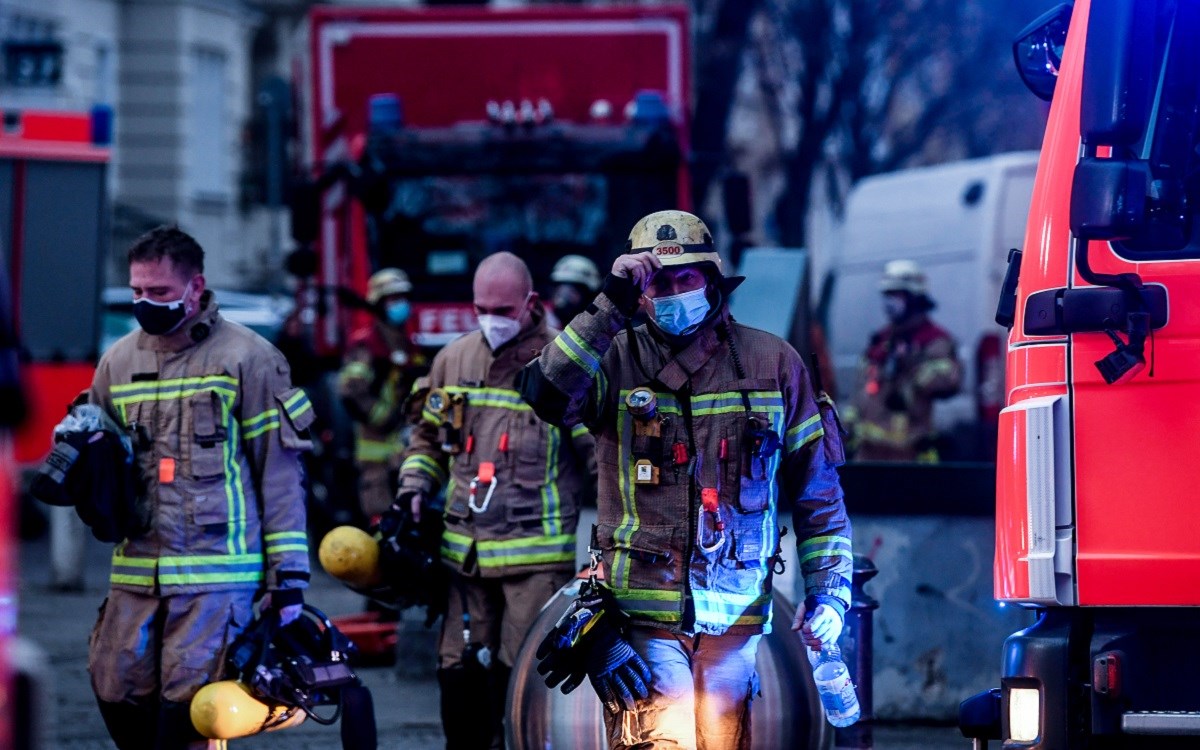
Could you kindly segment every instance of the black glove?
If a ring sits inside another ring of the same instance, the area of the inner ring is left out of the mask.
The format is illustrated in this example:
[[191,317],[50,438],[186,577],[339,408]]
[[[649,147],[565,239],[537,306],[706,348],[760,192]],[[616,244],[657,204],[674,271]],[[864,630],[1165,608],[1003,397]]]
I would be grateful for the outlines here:
[[539,646],[536,655],[539,660],[538,672],[544,676],[548,686],[552,688],[562,683],[562,692],[569,693],[582,682],[583,674],[587,675],[606,709],[611,713],[632,709],[637,701],[648,697],[651,675],[648,665],[633,649],[623,634],[626,619],[606,587],[584,584],[579,596]]

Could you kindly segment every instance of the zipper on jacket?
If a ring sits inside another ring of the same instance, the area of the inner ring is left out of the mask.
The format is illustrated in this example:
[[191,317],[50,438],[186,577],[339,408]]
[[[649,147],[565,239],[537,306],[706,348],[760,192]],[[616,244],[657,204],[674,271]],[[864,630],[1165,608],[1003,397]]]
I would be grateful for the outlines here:
[[691,400],[691,386],[689,382],[678,394],[689,447],[688,480],[688,532],[686,540],[683,571],[684,577],[684,590],[681,602],[681,629],[689,633],[695,626],[695,609],[690,579],[691,568],[698,522],[696,510],[696,476],[695,468],[698,463]]

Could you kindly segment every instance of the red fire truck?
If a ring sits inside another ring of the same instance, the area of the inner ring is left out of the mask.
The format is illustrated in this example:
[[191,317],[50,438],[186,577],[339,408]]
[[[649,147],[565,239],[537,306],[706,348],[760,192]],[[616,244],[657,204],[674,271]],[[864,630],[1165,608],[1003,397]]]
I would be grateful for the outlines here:
[[473,8],[411,10],[319,7],[309,14],[303,54],[297,64],[302,170],[312,181],[294,191],[293,235],[306,248],[319,294],[312,296],[315,346],[320,354],[336,353],[355,317],[345,304],[348,290],[362,294],[369,273],[385,265],[404,269],[415,283],[413,329],[417,343],[433,348],[474,327],[469,283],[476,264],[488,253],[509,249],[525,258],[537,280],[545,280],[555,260],[568,252],[591,256],[603,269],[620,250],[629,227],[647,211],[689,205],[686,164],[689,98],[689,35],[686,10],[679,6],[606,8],[559,7],[504,10]]
[[108,230],[106,177],[111,133],[111,110],[100,106],[92,113],[48,111],[6,111],[0,139],[0,244],[4,249],[12,282],[14,320],[28,360],[23,376],[28,384],[29,416],[16,439],[16,458],[21,465],[37,462],[49,451],[51,429],[65,414],[67,405],[91,382],[97,355],[101,317],[100,297]]
[[[18,465],[36,462],[50,449],[51,427],[61,419],[70,401],[91,382],[99,336],[102,265],[107,250],[106,175],[112,111],[99,107],[91,113],[5,110],[0,135],[0,747],[26,747],[31,741],[31,711],[45,708],[31,704],[31,675],[16,676],[10,662],[16,623],[17,539],[18,513],[15,493]],[[26,360],[18,377],[18,339]],[[9,432],[21,422],[14,444]]]
[[1004,645],[1000,688],[965,701],[960,719],[966,736],[1002,740],[1004,748],[1105,748],[1196,747],[1200,728],[1200,544],[1195,503],[1198,482],[1188,448],[1200,428],[1200,313],[1189,301],[1200,292],[1200,116],[1200,4],[1174,0],[1078,0],[1050,11],[1022,33],[1013,51],[1029,87],[1051,102],[1023,251],[1012,256],[998,319],[1011,326],[1007,356],[1008,402],[1000,418],[996,510],[995,597],[1036,611],[1036,624],[1009,637]]

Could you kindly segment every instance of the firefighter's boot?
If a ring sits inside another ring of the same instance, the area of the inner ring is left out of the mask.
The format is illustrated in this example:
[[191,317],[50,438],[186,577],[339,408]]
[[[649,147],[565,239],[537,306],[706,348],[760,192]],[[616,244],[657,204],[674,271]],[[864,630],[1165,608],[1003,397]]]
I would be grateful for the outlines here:
[[148,729],[157,725],[158,718],[158,704],[155,700],[137,703],[121,702],[110,702],[98,700],[99,710],[111,737],[118,750],[155,750],[154,733]]
[[154,750],[204,750],[210,747],[209,741],[200,735],[192,723],[189,702],[182,703],[165,701],[160,704],[157,719],[157,738]]
[[438,669],[437,674],[441,692],[440,701],[441,715],[446,742],[446,750],[488,750],[492,747],[495,731],[493,716],[493,693],[490,688],[487,674],[475,669],[459,668]]
[[509,680],[511,675],[511,668],[498,661],[489,669],[488,682],[489,686],[492,712],[490,717],[494,731],[490,750],[504,750],[504,721]]

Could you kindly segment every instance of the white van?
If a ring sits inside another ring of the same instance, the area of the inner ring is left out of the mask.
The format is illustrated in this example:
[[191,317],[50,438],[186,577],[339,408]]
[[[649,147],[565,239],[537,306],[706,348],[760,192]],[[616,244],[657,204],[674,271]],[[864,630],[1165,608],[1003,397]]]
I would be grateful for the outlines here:
[[979,437],[989,434],[1004,400],[1004,360],[1007,332],[993,321],[1010,249],[1022,246],[1039,152],[1029,151],[893,172],[864,179],[850,192],[839,240],[823,254],[828,263],[827,299],[822,305],[841,398],[848,401],[855,386],[858,366],[871,334],[886,324],[878,285],[886,261],[904,258],[918,262],[928,277],[930,293],[937,305],[931,318],[956,338],[965,374],[962,393],[935,406],[935,421],[939,429],[973,445],[958,446],[959,457],[992,458]]

